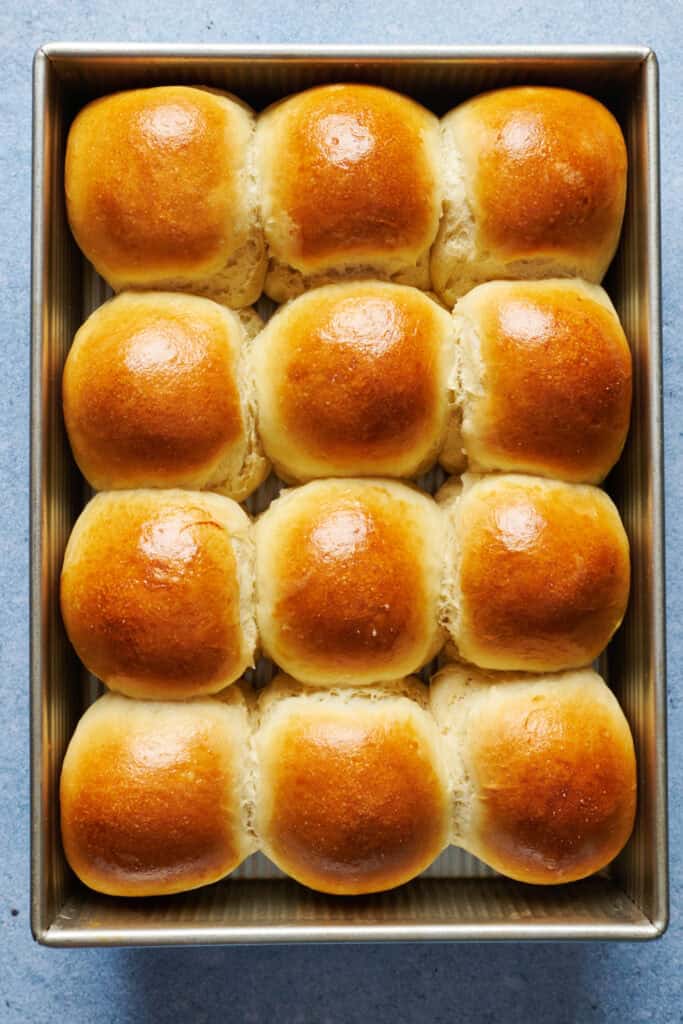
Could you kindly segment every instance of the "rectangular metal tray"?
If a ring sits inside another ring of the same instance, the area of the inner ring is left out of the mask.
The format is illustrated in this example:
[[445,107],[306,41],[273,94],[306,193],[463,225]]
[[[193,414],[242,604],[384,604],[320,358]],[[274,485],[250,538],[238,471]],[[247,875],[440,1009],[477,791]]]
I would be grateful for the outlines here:
[[[36,53],[34,72],[31,535],[32,853],[32,929],[37,941],[52,946],[228,943],[233,942],[495,939],[649,939],[665,931],[668,916],[660,316],[657,63],[653,52],[641,47],[458,48],[201,46],[102,44],[49,44]],[[521,82],[563,85],[590,93],[610,106],[622,125],[629,150],[630,177],[623,237],[606,282],[632,345],[634,358],[634,408],[628,445],[607,485],[621,512],[632,544],[633,578],[629,612],[602,665],[628,716],[637,746],[639,807],[635,831],[626,849],[605,874],[558,889],[525,886],[497,876],[461,851],[449,850],[422,877],[394,892],[364,898],[342,899],[315,894],[286,879],[257,855],[227,881],[185,895],[136,901],[103,897],[84,888],[66,866],[59,837],[58,784],[62,756],[79,716],[95,691],[67,642],[59,614],[58,581],[64,545],[87,493],[72,461],[60,412],[61,367],[76,329],[105,296],[104,285],[75,246],[66,221],[63,190],[64,147],[71,118],[89,99],[120,89],[166,83],[205,84],[234,91],[258,109],[277,98],[323,81],[372,81],[410,94],[440,114],[479,91]]]

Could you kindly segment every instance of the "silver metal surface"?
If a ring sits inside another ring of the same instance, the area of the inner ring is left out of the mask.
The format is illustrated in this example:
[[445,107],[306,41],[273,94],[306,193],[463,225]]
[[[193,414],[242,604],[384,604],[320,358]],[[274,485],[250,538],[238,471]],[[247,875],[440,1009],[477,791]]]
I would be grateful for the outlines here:
[[[660,318],[657,65],[653,54],[644,47],[451,48],[122,45],[118,44],[51,44],[37,52],[34,71],[31,516],[32,520],[31,724],[32,738],[32,928],[38,941],[53,946],[255,942],[487,939],[648,939],[663,933],[668,917]],[[229,89],[259,108],[278,97],[321,81],[369,80],[409,93],[440,113],[483,89],[524,82],[565,85],[589,92],[607,104],[621,121],[629,149],[630,179],[623,239],[606,283],[632,345],[634,357],[634,411],[628,445],[607,485],[620,509],[632,543],[633,583],[629,612],[602,665],[634,729],[639,765],[639,809],[635,832],[626,850],[606,873],[573,885],[547,889],[520,885],[498,876],[461,851],[450,849],[422,877],[394,892],[365,898],[339,899],[312,893],[285,878],[262,856],[251,858],[229,880],[196,892],[154,900],[118,900],[91,893],[74,878],[64,860],[58,833],[58,779],[63,754],[78,717],[98,691],[68,646],[59,614],[58,579],[64,543],[87,494],[70,456],[61,418],[60,385],[63,362],[77,327],[105,296],[105,285],[75,247],[66,223],[62,182],[64,146],[71,117],[91,98],[117,89],[168,82],[201,83]]]

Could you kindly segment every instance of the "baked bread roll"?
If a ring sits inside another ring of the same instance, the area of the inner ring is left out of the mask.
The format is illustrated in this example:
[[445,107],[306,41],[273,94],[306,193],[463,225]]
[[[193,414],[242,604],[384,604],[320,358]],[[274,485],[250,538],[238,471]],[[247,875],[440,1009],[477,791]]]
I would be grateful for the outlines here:
[[180,86],[163,86],[118,93],[91,102],[78,114],[70,130],[66,151],[65,182],[68,216],[76,241],[98,272],[117,292],[126,288],[151,288],[196,292],[235,308],[252,304],[261,293],[266,264],[253,163],[254,116],[250,108],[236,98],[213,90]]
[[449,305],[479,282],[500,278],[580,277],[600,283],[618,245],[625,203],[627,168],[627,153],[621,129],[612,114],[604,106],[587,95],[560,88],[529,86],[502,89],[475,97],[455,108],[441,120],[441,134],[444,183],[444,214],[432,253],[431,270],[434,288]]
[[316,481],[282,494],[256,522],[257,619],[262,648],[283,670],[307,684],[360,685],[397,678],[421,667],[435,655],[442,643],[438,612],[445,527],[440,510],[431,498],[400,483],[372,479]]
[[457,395],[457,411],[440,460],[451,473],[462,469],[464,458],[474,471],[502,470],[526,472],[577,482],[600,483],[620,456],[629,427],[632,383],[631,353],[617,314],[603,289],[579,280],[554,280],[525,282],[493,282],[476,287],[458,302],[454,311],[457,340],[454,390]]
[[262,850],[279,867],[302,884],[322,892],[344,895],[357,895],[385,890],[409,881],[430,865],[447,843],[449,816],[448,782],[437,729],[426,709],[426,688],[416,680],[406,680],[385,688],[332,691],[309,691],[282,677],[262,693],[259,701],[260,723],[255,739],[259,765],[255,822]]
[[278,310],[253,345],[260,435],[279,476],[291,482],[327,476],[377,475],[410,477],[429,468],[435,461],[445,433],[449,413],[447,385],[454,358],[453,327],[447,312],[417,289],[381,282],[335,284],[311,291]]
[[495,677],[465,666],[448,666],[433,679],[430,690],[431,708],[444,741],[453,792],[454,815],[452,840],[503,874],[529,884],[557,884],[581,879],[605,867],[623,848],[633,829],[636,800],[636,762],[630,729],[615,697],[597,674],[588,669],[543,677]]
[[459,658],[485,668],[544,672],[587,665],[602,651],[621,622],[628,602],[630,570],[628,539],[611,498],[597,488],[511,474],[478,478],[469,475],[444,487],[438,496],[450,520],[451,537],[448,546],[445,621]]
[[253,603],[253,548],[249,518],[236,503],[217,495],[200,492],[139,490],[101,493],[88,504],[76,522],[66,549],[61,578],[61,610],[68,636],[85,666],[112,689],[136,698],[179,699],[217,692],[240,677],[253,662],[256,638]]
[[93,890],[115,896],[145,896],[177,893],[217,881],[235,869],[255,847],[244,816],[250,792],[248,748],[249,726],[244,700],[235,687],[221,700],[208,698],[184,703],[138,702],[111,693],[100,698],[83,715],[71,739],[62,768],[60,791],[62,839],[66,857],[77,876]]
[[88,482],[97,490],[149,487],[178,487],[216,490],[238,501],[245,498],[264,480],[269,468],[256,433],[253,385],[247,354],[249,336],[235,313],[208,300],[184,294],[126,292],[104,304],[91,315],[77,333],[65,364],[63,379],[63,405],[65,422],[75,459]]
[[310,287],[347,277],[383,277],[424,288],[429,287],[429,249],[437,234],[442,202],[438,124],[436,117],[411,99],[380,87],[360,84],[340,84],[315,87],[271,106],[258,119],[256,138],[257,165],[261,184],[263,220],[270,259],[265,292],[280,303]]

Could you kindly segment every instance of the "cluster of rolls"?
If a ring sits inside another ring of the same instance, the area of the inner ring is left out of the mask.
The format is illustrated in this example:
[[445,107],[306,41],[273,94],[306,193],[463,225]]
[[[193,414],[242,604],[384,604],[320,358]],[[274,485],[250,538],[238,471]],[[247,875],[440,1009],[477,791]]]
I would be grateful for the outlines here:
[[449,472],[515,471],[581,483],[599,483],[618,459],[628,431],[631,397],[631,354],[618,318],[603,289],[583,282],[557,280],[485,283],[470,291],[450,313],[418,289],[382,282],[355,282],[324,286],[283,305],[263,327],[254,314],[245,325],[236,313],[202,297],[161,292],[123,293],[97,309],[79,330],[66,362],[63,383],[64,416],[74,455],[86,479],[96,490],[153,487],[209,488],[241,502],[261,484],[272,466],[283,481],[296,484],[323,477],[376,476],[414,478],[439,462]]
[[[469,100],[441,119],[397,93],[361,84],[310,89],[255,116],[242,102],[216,91],[171,86],[97,99],[79,114],[70,131],[66,161],[67,206],[74,235],[98,271],[120,294],[95,311],[77,333],[63,372],[64,417],[76,461],[96,494],[75,523],[61,570],[61,604],[66,630],[82,662],[110,689],[82,717],[65,756],[61,785],[62,833],[67,860],[86,885],[112,895],[170,894],[222,879],[256,848],[303,885],[338,895],[375,892],[409,881],[453,842],[512,878],[539,884],[573,881],[604,867],[627,842],[635,814],[635,757],[629,728],[614,695],[590,667],[623,619],[629,592],[629,545],[615,505],[598,487],[621,453],[631,412],[631,355],[617,315],[600,283],[618,243],[626,185],[626,147],[613,115],[589,96],[551,88],[506,89]],[[272,469],[291,487],[253,521],[241,506]],[[281,673],[257,695],[242,679],[262,653]],[[412,481],[438,463],[452,475],[433,498]],[[263,291],[284,304],[265,324],[249,306]],[[428,687],[414,675],[440,654],[445,663]]]
[[66,195],[69,218],[76,240],[102,277],[115,289],[168,289],[195,292],[237,308],[251,304],[264,292],[279,303],[312,287],[352,277],[380,278],[435,291],[449,305],[479,282],[501,278],[580,277],[595,283],[602,279],[617,247],[625,201],[627,156],[621,129],[607,109],[591,97],[564,89],[533,87],[503,89],[469,99],[441,119],[408,97],[366,83],[316,87],[274,104],[258,116],[238,98],[215,90],[170,86],[125,92],[95,100],[80,112],[71,128],[66,155]]
[[362,688],[307,688],[282,674],[255,697],[239,685],[218,696],[183,702],[135,701],[110,692],[92,704],[79,722],[64,760],[61,787],[63,845],[72,868],[94,890],[118,896],[166,895],[215,882],[232,872],[249,854],[259,849],[292,878],[320,892],[348,895],[381,891],[407,882],[428,867],[449,842],[461,846],[509,877],[536,884],[568,882],[600,869],[620,851],[633,827],[635,782],[633,746],[629,728],[612,692],[590,668],[547,676],[510,676],[503,682],[477,669],[453,665],[442,670],[427,687],[416,678]]

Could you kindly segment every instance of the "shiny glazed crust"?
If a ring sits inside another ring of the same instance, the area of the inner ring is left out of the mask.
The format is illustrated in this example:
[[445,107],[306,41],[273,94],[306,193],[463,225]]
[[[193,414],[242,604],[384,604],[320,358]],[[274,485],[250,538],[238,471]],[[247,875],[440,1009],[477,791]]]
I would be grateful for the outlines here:
[[430,699],[433,712],[447,744],[449,766],[455,797],[454,841],[504,875],[532,884],[556,884],[577,880],[604,868],[623,848],[633,828],[636,799],[636,768],[633,742],[627,722],[616,699],[598,675],[590,669],[544,677],[510,676],[502,680],[466,666],[448,666],[432,680]]
[[627,157],[622,131],[611,113],[594,98],[569,90],[544,87],[516,87],[485,93],[458,106],[442,120],[442,145],[445,185],[445,213],[432,254],[432,277],[436,291],[450,304],[478,282],[499,278],[534,278],[558,276],[578,276],[597,283],[603,278],[618,243],[625,205]]
[[429,285],[427,254],[437,232],[441,203],[437,118],[423,107],[404,96],[382,88],[354,83],[317,87],[277,103],[259,116],[257,127],[257,164],[262,192],[263,219],[270,261],[265,291],[280,302],[317,283],[330,281],[329,272],[351,276],[408,275],[403,283]]
[[622,619],[628,601],[630,569],[628,541],[615,506],[603,491],[590,487],[509,474],[481,479],[466,477],[462,494],[449,507],[453,533],[451,589],[447,597],[447,617],[451,636],[462,659],[483,667],[504,670],[550,671],[587,665],[603,650]]
[[443,518],[433,499],[401,484],[372,479],[316,481],[283,494],[256,523],[257,569],[257,617],[263,650],[286,671],[304,682],[361,684],[400,677],[428,662],[443,641],[437,618],[443,547]]
[[254,848],[245,820],[246,777],[245,768],[249,728],[244,702],[234,690],[228,700],[205,699],[179,704],[134,701],[111,693],[97,700],[82,717],[71,740],[63,764],[60,789],[62,839],[69,864],[83,882],[96,891],[116,896],[149,896],[181,892],[214,882],[234,870]]
[[66,426],[76,461],[89,483],[97,490],[157,487],[213,488],[240,501],[263,480],[269,468],[256,437],[247,354],[250,342],[237,314],[213,302],[195,296],[158,292],[126,292],[97,308],[77,333],[66,361],[63,377],[63,405]]
[[454,357],[453,326],[445,310],[416,289],[380,282],[337,284],[310,291],[276,312],[254,344],[254,362],[259,411],[259,429],[266,449],[280,476],[290,481],[303,481],[317,477],[365,475],[411,476],[428,468],[435,460],[444,435],[448,413],[448,380]]
[[256,738],[260,776],[256,808],[256,826],[263,850],[279,867],[301,883],[322,892],[350,895],[381,891],[405,883],[426,868],[444,848],[448,833],[448,787],[435,726],[428,713],[399,692],[319,693],[314,696],[290,683],[279,700],[270,696]]
[[256,640],[252,596],[253,553],[249,519],[236,503],[215,494],[182,491],[140,491],[102,492],[87,505],[75,525],[66,549],[61,580],[61,602],[64,624],[73,646],[86,667],[113,689],[138,698],[182,699],[200,694],[215,693],[238,678],[252,662]]
[[526,472],[577,482],[600,483],[621,455],[629,426],[632,386],[631,353],[620,322],[604,290],[579,280],[555,281],[493,282],[477,287],[457,303],[454,312],[458,351],[461,446],[467,456],[469,467],[476,471],[500,470]]
[[165,86],[118,93],[91,102],[78,114],[70,130],[66,153],[65,186],[69,219],[76,241],[98,271],[117,291],[133,287],[194,291],[239,308],[256,300],[261,291],[265,269],[265,249],[259,220],[252,150],[254,119],[252,111],[239,100],[216,91],[182,86]]

